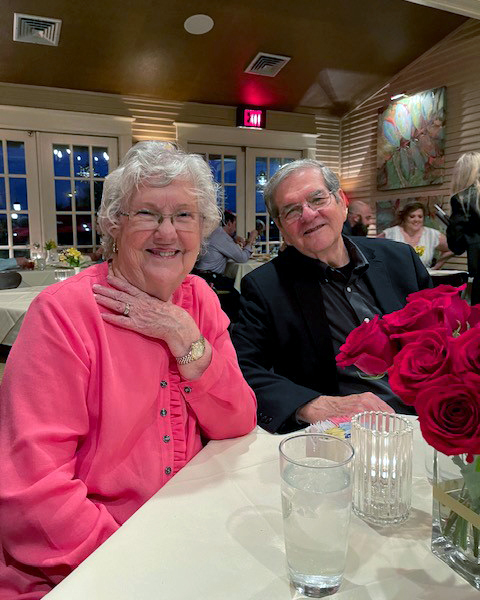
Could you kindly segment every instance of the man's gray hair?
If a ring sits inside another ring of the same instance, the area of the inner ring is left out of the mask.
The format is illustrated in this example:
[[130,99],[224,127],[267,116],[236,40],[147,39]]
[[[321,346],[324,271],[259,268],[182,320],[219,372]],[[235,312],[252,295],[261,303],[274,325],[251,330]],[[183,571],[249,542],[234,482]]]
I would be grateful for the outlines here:
[[337,193],[340,187],[339,180],[333,171],[328,167],[319,161],[312,159],[301,159],[286,164],[280,168],[268,182],[264,189],[264,198],[267,209],[272,218],[278,218],[279,214],[275,200],[275,196],[278,186],[287,178],[297,171],[305,169],[314,169],[320,172],[323,177],[328,190],[334,194],[338,203],[340,198]]
[[155,141],[146,141],[138,143],[129,150],[120,165],[105,178],[101,204],[98,214],[98,222],[102,235],[102,242],[104,258],[109,259],[113,253],[113,238],[110,232],[112,225],[117,225],[122,212],[128,212],[131,200],[140,187],[164,187],[179,179],[191,186],[191,190],[198,202],[198,209],[202,218],[201,236],[203,241],[220,223],[221,213],[217,205],[218,185],[214,181],[210,168],[201,156],[184,152],[172,144]]

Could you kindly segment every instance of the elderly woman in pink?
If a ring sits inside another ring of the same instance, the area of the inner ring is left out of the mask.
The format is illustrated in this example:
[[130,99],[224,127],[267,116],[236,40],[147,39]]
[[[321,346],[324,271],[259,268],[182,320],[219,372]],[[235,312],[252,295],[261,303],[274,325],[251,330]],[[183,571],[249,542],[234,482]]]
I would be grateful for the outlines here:
[[189,274],[197,258],[202,240],[219,224],[215,184],[204,160],[157,142],[143,142],[130,149],[121,166],[107,177],[99,216],[106,261],[43,291],[32,304],[9,356],[0,392],[0,599],[40,599],[124,523],[147,500],[166,483],[202,448],[202,440],[229,438],[246,434],[256,425],[256,397],[242,377],[227,329],[229,320],[221,310],[215,294],[203,280]]

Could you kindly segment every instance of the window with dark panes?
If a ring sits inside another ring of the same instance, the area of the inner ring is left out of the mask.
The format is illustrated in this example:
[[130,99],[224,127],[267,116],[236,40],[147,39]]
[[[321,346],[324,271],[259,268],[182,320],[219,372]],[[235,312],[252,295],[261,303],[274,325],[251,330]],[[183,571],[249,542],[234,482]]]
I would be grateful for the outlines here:
[[269,254],[277,252],[281,242],[281,235],[276,225],[267,210],[264,199],[263,191],[265,186],[271,177],[284,165],[291,162],[296,159],[289,157],[283,157],[255,156],[255,218],[257,231],[263,231],[256,243],[256,250],[263,254]]
[[27,255],[30,235],[29,210],[29,201],[27,183],[27,172],[25,148],[25,141],[10,138],[10,136],[15,137],[11,132],[1,131],[0,136],[0,257],[5,258],[16,256]]
[[101,202],[104,180],[110,170],[109,148],[100,146],[53,143],[52,148],[53,172],[54,179],[56,231],[57,242],[60,248],[73,246],[84,252],[90,252],[96,249],[100,242],[100,238],[95,217]]

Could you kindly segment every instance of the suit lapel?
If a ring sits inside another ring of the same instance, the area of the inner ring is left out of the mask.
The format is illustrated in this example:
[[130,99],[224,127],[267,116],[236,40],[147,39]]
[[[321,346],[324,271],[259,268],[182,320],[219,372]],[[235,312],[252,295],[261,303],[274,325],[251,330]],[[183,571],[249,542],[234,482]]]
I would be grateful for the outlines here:
[[320,271],[315,260],[305,257],[292,248],[289,248],[285,263],[286,269],[285,274],[291,282],[297,302],[299,317],[303,318],[303,323],[300,324],[309,338],[317,357],[317,362],[325,367],[330,366],[334,373],[336,368],[330,330],[328,324],[321,290]]
[[362,247],[361,249],[369,263],[365,276],[375,299],[377,300],[379,307],[385,315],[386,314],[403,308],[404,304],[395,292],[395,286],[393,286],[390,277],[383,261],[376,257],[374,250]]

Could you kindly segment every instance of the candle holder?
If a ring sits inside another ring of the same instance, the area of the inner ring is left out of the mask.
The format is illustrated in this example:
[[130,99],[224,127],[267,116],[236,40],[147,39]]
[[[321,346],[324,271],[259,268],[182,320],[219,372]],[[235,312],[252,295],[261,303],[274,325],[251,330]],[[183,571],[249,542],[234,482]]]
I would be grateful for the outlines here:
[[413,429],[408,420],[400,415],[370,411],[357,414],[352,418],[351,441],[355,451],[353,490],[353,511],[366,522],[380,526],[397,525],[407,520],[411,506]]

